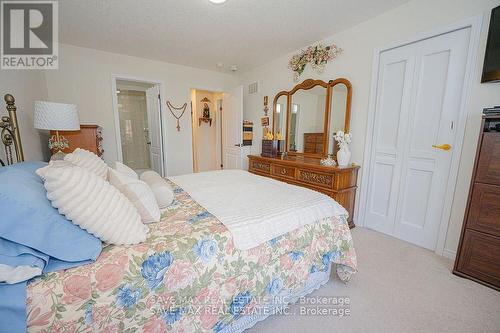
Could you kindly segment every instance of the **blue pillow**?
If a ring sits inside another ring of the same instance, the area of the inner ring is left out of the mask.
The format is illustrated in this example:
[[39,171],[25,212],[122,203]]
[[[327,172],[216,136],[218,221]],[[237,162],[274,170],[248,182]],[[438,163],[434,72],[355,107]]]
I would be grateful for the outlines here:
[[48,164],[39,162],[24,162],[0,168],[0,237],[15,243],[23,245],[61,261],[74,262],[79,262],[96,259],[101,251],[101,241],[84,230],[70,222],[54,208],[46,196],[46,191],[40,178],[36,175],[35,170]]

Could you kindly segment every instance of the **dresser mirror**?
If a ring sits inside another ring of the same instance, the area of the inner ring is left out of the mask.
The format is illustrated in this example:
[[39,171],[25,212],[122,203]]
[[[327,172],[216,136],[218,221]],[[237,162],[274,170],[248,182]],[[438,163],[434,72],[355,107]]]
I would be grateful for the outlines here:
[[328,86],[315,85],[307,89],[301,88],[290,94],[290,105],[287,138],[287,147],[289,152],[324,155],[325,133],[325,123],[327,108],[327,101]]
[[350,109],[352,89],[349,81],[344,79],[339,79],[328,82],[331,88],[331,99],[330,103],[331,109],[329,127],[329,138],[328,153],[335,156],[338,149],[338,147],[333,139],[334,134],[339,131],[349,132],[350,118]]
[[286,142],[284,146],[286,151],[291,155],[301,155],[320,158],[328,154],[335,154],[337,149],[332,135],[340,130],[349,131],[350,111],[350,103],[352,92],[350,81],[343,79],[338,79],[327,82],[309,79],[297,85],[291,91],[283,91],[275,96],[273,112],[273,131],[275,135],[281,134]]
[[273,132],[276,136],[279,132],[284,139],[286,131],[287,101],[287,94],[285,93],[283,94],[279,94],[275,97],[273,105]]

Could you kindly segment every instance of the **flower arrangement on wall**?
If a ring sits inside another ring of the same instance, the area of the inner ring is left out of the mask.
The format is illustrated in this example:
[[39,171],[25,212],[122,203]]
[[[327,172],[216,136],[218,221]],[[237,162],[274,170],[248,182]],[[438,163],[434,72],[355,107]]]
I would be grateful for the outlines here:
[[334,44],[327,46],[322,45],[324,44],[319,44],[314,46],[310,46],[303,50],[298,54],[295,55],[290,59],[288,67],[294,72],[294,80],[297,81],[299,77],[303,72],[309,62],[313,69],[320,74],[323,72],[328,61],[332,60],[338,56],[343,50]]

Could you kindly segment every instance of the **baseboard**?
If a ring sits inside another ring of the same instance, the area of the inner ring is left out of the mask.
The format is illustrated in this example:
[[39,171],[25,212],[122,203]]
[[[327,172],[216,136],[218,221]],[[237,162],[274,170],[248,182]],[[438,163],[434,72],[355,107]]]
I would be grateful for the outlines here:
[[443,256],[452,260],[455,260],[456,256],[456,251],[451,250],[447,249],[444,249],[443,252]]

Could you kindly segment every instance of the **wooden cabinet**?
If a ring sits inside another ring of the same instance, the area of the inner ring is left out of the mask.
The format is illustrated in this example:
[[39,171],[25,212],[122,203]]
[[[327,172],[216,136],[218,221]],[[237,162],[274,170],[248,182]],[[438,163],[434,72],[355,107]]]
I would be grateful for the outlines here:
[[500,243],[498,238],[479,232],[473,230],[467,229],[462,240],[462,244],[459,256],[460,259],[456,268],[458,272],[462,273],[466,277],[471,277],[477,281],[499,290],[500,282],[499,266],[500,264]]
[[322,133],[305,133],[303,134],[304,138],[304,147],[303,152],[307,154],[322,154],[323,152],[324,134]]
[[486,285],[500,291],[500,131],[489,131],[491,122],[500,123],[500,116],[483,116],[483,127],[485,131],[481,134],[478,145],[478,149],[468,202],[454,269],[454,273]]
[[354,208],[357,185],[357,176],[360,166],[351,166],[343,168],[337,167],[327,167],[320,164],[319,159],[295,156],[290,156],[286,158],[271,158],[253,155],[249,155],[249,171],[255,174],[272,178],[292,184],[309,188],[323,193],[330,196],[345,208],[349,213],[349,226],[354,228]]
[[474,185],[471,199],[469,212],[466,223],[468,228],[500,237],[500,186],[478,183]]
[[487,133],[483,133],[482,142],[480,148],[480,154],[478,160],[476,180],[478,182],[500,185],[500,132],[489,132]]
[[[85,149],[94,153],[101,157],[104,151],[102,147],[102,128],[97,125],[80,125],[80,131],[59,131],[59,134],[63,136],[68,140],[69,144],[69,148],[64,149],[63,152],[66,154],[73,152],[76,148],[80,148]],[[50,131],[51,136],[56,134],[55,131]],[[52,154],[56,153],[53,149]]]

